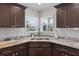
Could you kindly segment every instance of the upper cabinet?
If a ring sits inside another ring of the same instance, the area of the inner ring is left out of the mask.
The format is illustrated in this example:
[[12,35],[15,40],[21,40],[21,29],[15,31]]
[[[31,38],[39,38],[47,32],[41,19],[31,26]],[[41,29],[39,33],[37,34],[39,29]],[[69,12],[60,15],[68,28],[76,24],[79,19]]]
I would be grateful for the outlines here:
[[60,4],[54,7],[58,8],[57,9],[57,28],[72,28],[79,27],[79,15],[78,17],[79,13],[79,4],[67,3],[62,3],[64,4]]
[[71,26],[74,27],[79,27],[79,5],[77,4],[78,5],[75,4],[71,6],[70,9],[71,12],[70,17],[72,21],[72,22]]
[[11,20],[11,9],[9,5],[7,4],[0,4],[0,27],[10,27],[11,25],[10,26],[11,22],[10,23]]
[[61,7],[63,8],[58,8],[57,13],[57,27],[59,27],[63,28],[65,26],[66,28],[65,24],[66,25],[67,13],[67,8],[65,7]]
[[14,27],[24,27],[25,25],[25,10],[26,9],[15,6],[11,6],[11,15],[12,13],[11,19],[11,23],[13,26]]
[[10,4],[12,3],[8,4],[2,3],[0,5],[0,27],[8,27],[12,28],[16,27],[14,28],[21,27],[25,27],[25,7],[21,5],[14,3]]

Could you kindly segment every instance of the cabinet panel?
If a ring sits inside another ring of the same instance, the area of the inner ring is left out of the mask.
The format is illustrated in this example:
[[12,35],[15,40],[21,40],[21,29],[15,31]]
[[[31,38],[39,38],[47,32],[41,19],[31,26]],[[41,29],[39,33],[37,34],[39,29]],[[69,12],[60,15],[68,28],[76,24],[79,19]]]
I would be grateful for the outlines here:
[[70,22],[72,22],[71,25],[73,27],[79,27],[79,5],[73,5],[73,7],[72,5],[70,9],[71,13],[70,16],[72,21]]
[[14,6],[15,18],[15,27],[24,27],[25,25],[25,10],[19,7]]
[[29,46],[28,51],[29,49],[28,55],[31,56],[51,56],[51,43],[49,42],[30,42],[28,48]]
[[[4,3],[0,3],[0,27],[13,27],[11,28],[16,27],[24,27],[25,25],[25,7],[22,6],[18,4],[14,4]],[[18,7],[18,5],[19,5],[19,6]]]
[[22,44],[14,46],[1,49],[0,50],[0,56],[27,56],[27,44],[25,43],[23,44]]
[[54,48],[52,53],[54,54],[52,55],[59,56],[75,56],[79,55],[79,53],[78,49],[76,49],[69,47],[57,44],[53,44],[55,45],[51,47]]
[[27,56],[27,48],[23,49],[19,51],[15,52],[17,53],[17,56]]
[[72,28],[79,27],[79,15],[78,17],[79,13],[79,4],[65,4],[65,7],[64,4],[59,4],[57,10],[57,27],[62,28]]
[[10,27],[11,23],[10,19],[11,15],[11,9],[9,5],[7,4],[0,4],[0,27]]
[[41,53],[42,56],[51,56],[51,48],[42,48]]
[[51,48],[29,48],[29,56],[51,56]]
[[41,54],[41,50],[40,49],[42,48],[29,48],[29,52],[28,55],[31,56],[40,56]]
[[65,7],[61,7],[63,8],[58,8],[57,11],[57,27],[61,28],[66,27],[67,27],[66,21],[67,19],[67,8]]

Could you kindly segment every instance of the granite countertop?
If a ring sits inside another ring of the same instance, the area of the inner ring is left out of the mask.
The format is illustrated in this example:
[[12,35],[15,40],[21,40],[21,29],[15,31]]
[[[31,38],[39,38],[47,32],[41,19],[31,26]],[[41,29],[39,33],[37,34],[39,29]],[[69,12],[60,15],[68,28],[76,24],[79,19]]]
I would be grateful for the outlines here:
[[38,42],[36,41],[43,42],[50,42],[63,45],[66,46],[74,48],[79,49],[79,39],[74,39],[76,38],[72,39],[66,39],[68,38],[64,39],[61,39],[49,38],[49,40],[30,40],[34,37],[30,37],[26,38],[28,37],[24,37],[22,38],[20,40],[20,38],[17,40],[4,41],[0,41],[0,49],[12,46],[24,43],[31,42]]

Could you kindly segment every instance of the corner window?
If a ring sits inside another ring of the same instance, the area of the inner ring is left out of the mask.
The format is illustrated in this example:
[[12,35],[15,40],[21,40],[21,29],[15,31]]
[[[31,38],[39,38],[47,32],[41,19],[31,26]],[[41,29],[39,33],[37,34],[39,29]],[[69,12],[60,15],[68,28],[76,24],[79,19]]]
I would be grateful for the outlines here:
[[41,20],[41,31],[53,31],[53,18],[51,17],[43,17]]
[[33,16],[27,16],[26,19],[25,23],[26,21],[26,26],[25,24],[27,31],[38,31],[38,18]]

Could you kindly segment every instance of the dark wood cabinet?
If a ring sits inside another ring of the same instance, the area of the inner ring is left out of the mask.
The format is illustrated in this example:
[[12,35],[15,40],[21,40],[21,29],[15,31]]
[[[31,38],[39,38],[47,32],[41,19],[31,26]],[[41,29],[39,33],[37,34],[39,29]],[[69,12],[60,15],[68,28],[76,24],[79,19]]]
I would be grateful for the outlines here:
[[51,43],[41,42],[32,42],[28,44],[30,45],[29,46],[28,51],[29,49],[28,55],[31,56],[51,56]]
[[44,56],[51,56],[51,47],[47,48],[49,47],[40,49],[41,51],[41,55]]
[[25,9],[15,6],[11,6],[11,12],[12,14],[11,19],[11,23],[13,26],[14,27],[24,27],[25,25]]
[[41,47],[37,48],[38,47],[34,48],[33,47],[31,48],[30,46],[29,51],[29,56],[51,56],[51,48],[45,48]]
[[63,8],[58,8],[57,13],[57,27],[61,28],[66,27],[67,27],[66,23],[67,25],[66,20],[67,22],[67,8],[65,7],[61,7]]
[[11,27],[9,28],[17,27],[15,28],[20,27],[24,27],[25,25],[25,7],[21,5],[14,3],[15,4],[11,3],[13,4],[9,3],[11,4],[7,3],[0,3],[0,27]]
[[70,13],[70,7],[68,6],[62,6],[64,7],[57,8],[57,24],[56,24],[58,28],[70,28],[72,23],[71,24]]
[[0,56],[79,56],[79,49],[74,48],[62,45],[56,43],[46,42],[27,42],[29,43],[25,43],[13,46],[4,48],[2,49],[0,49]]
[[31,56],[41,56],[41,49],[43,48],[31,48],[30,46],[28,55]]
[[20,44],[15,46],[9,47],[2,49],[0,49],[0,56],[27,56],[27,44],[25,42],[24,44]]
[[79,54],[79,53],[78,49],[77,49],[70,47],[64,46],[59,44],[53,43],[52,46],[53,50],[52,48],[53,52],[52,53],[53,56],[78,56]]
[[79,27],[79,15],[78,17],[79,13],[79,4],[75,5],[77,4],[75,4],[70,7],[71,14],[70,12],[70,17],[72,21],[70,22],[72,22],[71,25],[73,27]]
[[10,22],[11,18],[10,20],[11,16],[11,9],[9,5],[7,4],[0,4],[0,27],[10,27],[11,25],[11,20]]
[[71,3],[67,4],[69,3],[62,3],[64,4],[60,4],[54,7],[58,8],[57,9],[57,27],[60,28],[72,28],[79,27],[79,15],[78,17],[79,13],[79,4]]
[[25,48],[21,50],[16,52],[17,54],[15,55],[20,56],[27,56],[27,48]]

